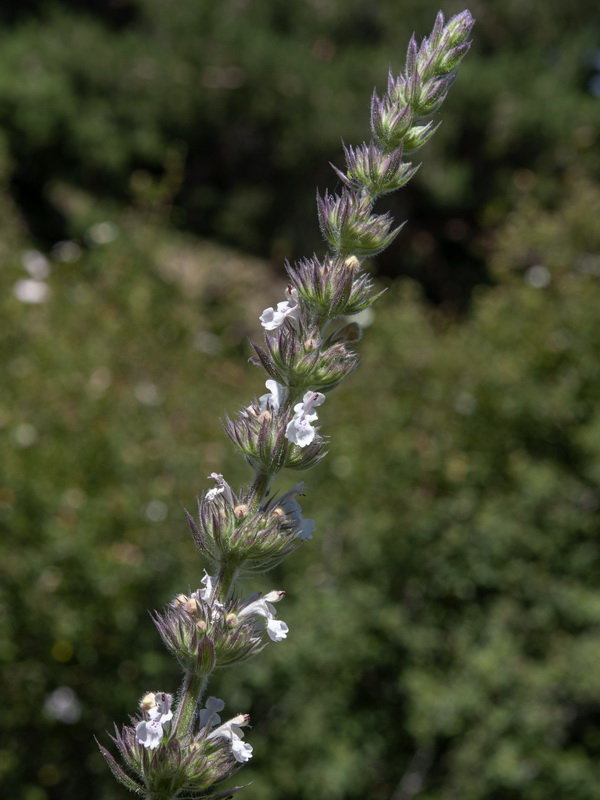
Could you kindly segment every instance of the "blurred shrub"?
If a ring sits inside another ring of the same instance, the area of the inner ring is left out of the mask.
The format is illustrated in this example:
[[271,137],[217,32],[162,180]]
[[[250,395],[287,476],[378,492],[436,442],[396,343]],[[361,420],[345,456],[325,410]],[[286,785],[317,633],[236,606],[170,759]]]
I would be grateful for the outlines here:
[[[367,100],[374,86],[383,87],[388,64],[398,70],[405,56],[397,48],[415,28],[419,36],[428,31],[438,6],[405,0],[400,9],[396,0],[337,0],[278,3],[271,0],[180,0],[176,3],[153,0],[78,5],[65,0],[14,11],[0,39],[0,123],[6,132],[14,165],[13,189],[41,241],[51,242],[62,219],[46,189],[48,181],[59,179],[105,196],[125,198],[141,183],[163,171],[168,153],[178,149],[186,163],[173,219],[191,230],[276,259],[304,254],[319,246],[312,201],[315,186],[331,185],[332,174],[325,164],[341,157],[340,137],[358,143],[368,134]],[[598,10],[594,0],[548,1],[541,13],[528,2],[476,2],[470,7],[477,19],[474,49],[444,111],[444,134],[431,142],[419,179],[393,203],[399,217],[411,217],[411,234],[379,259],[387,274],[409,273],[425,284],[431,297],[461,306],[468,287],[484,279],[482,253],[473,240],[480,223],[496,227],[524,189],[550,202],[557,199],[561,172],[579,162],[591,175],[600,176],[597,137],[600,120],[596,63]],[[455,1],[444,9],[447,15],[463,7]]]

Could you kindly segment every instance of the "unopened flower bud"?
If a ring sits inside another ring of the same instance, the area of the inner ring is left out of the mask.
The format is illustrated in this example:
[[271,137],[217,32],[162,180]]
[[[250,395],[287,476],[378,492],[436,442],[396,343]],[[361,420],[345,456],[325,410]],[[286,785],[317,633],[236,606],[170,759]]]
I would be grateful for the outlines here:
[[185,609],[188,613],[193,614],[197,613],[199,609],[198,603],[195,598],[190,598],[185,604]]
[[451,43],[454,45],[465,42],[475,22],[474,18],[468,10],[464,10],[450,19],[447,24],[447,29],[451,39]]
[[139,702],[139,706],[142,711],[148,712],[156,706],[155,694],[153,692],[149,692],[143,696]]
[[242,519],[248,515],[248,506],[245,504],[240,504],[234,508],[234,514],[237,518]]

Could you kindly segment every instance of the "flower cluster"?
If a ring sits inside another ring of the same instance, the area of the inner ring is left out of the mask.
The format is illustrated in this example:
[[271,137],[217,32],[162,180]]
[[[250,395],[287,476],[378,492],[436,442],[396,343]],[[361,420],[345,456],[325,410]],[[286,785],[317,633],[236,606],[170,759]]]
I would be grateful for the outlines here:
[[404,186],[418,169],[403,158],[425,144],[437,128],[430,118],[445,99],[456,68],[469,47],[468,36],[474,21],[466,10],[446,23],[440,11],[431,35],[418,46],[413,36],[409,45],[404,74],[389,77],[385,95],[374,94],[371,103],[371,142],[344,148],[346,169],[334,168],[343,185],[340,194],[317,195],[318,218],[329,252],[286,266],[290,281],[285,300],[265,309],[260,318],[265,342],[253,345],[253,363],[265,370],[267,392],[224,421],[225,432],[253,470],[252,482],[235,491],[219,472],[209,475],[214,484],[199,496],[197,518],[186,512],[192,536],[207,567],[196,591],[178,594],[163,610],[152,615],[162,640],[181,665],[184,679],[174,708],[169,693],[146,693],[140,704],[141,716],[113,737],[125,765],[124,770],[105,749],[101,748],[116,778],[128,788],[155,800],[167,800],[187,794],[218,797],[213,788],[252,757],[252,747],[244,741],[242,728],[249,724],[248,714],[239,714],[222,724],[223,701],[210,696],[198,712],[209,676],[217,669],[246,661],[271,643],[282,643],[290,632],[287,624],[277,617],[275,606],[285,595],[279,590],[240,599],[236,582],[241,575],[269,570],[313,536],[315,521],[303,517],[298,497],[304,494],[304,482],[279,495],[271,486],[282,469],[306,470],[325,456],[326,439],[318,426],[318,411],[329,393],[358,367],[358,356],[353,346],[362,337],[359,323],[352,318],[378,298],[370,277],[361,269],[364,259],[383,251],[401,231],[389,214],[377,214],[372,211],[377,198]]
[[[195,722],[196,731],[183,736],[177,736],[170,709],[171,697],[164,693],[147,693],[140,702],[141,718],[135,725],[126,725],[112,737],[126,769],[121,766],[105,747],[100,745],[100,749],[116,779],[129,790],[155,800],[166,800],[201,792],[203,797],[219,797],[211,788],[235,774],[244,762],[252,757],[252,746],[244,741],[242,727],[249,726],[249,715],[240,713],[223,724],[218,713],[224,709],[223,701],[214,697],[208,697]],[[237,787],[226,792],[230,796],[241,787]]]

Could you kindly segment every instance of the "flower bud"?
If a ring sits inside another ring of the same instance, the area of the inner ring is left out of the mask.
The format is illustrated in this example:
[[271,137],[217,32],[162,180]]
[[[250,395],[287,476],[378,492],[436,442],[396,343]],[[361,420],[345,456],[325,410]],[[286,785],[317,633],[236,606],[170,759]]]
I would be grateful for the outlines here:
[[155,695],[153,692],[149,692],[142,697],[139,703],[139,706],[142,711],[148,712],[152,708],[156,707]]
[[410,180],[417,170],[409,163],[403,163],[402,158],[403,150],[401,146],[387,155],[377,146],[372,141],[370,145],[364,144],[356,148],[344,147],[347,169],[347,174],[333,167],[339,178],[351,189],[357,191],[365,191],[373,199],[403,187]]
[[288,263],[286,267],[291,281],[305,304],[325,319],[330,319],[344,315],[353,315],[368,307],[380,294],[372,294],[373,282],[368,274],[358,272],[361,263],[356,256],[352,255],[344,258],[319,260],[315,257],[302,260],[293,266]]
[[391,231],[392,219],[389,214],[377,215],[371,213],[371,202],[344,188],[341,195],[332,195],[327,192],[323,198],[317,195],[318,214],[321,231],[335,253],[344,257],[352,255],[364,257],[377,255],[390,244],[401,229],[402,225]]
[[406,151],[412,152],[420,148],[426,144],[436,131],[439,126],[439,122],[435,127],[431,120],[425,125],[421,126],[417,125],[410,129],[404,140],[404,146]]

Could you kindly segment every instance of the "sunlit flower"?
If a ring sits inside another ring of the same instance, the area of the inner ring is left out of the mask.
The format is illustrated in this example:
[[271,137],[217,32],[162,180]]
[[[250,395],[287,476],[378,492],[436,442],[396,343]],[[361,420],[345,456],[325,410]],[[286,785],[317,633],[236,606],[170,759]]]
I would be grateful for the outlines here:
[[286,291],[287,300],[277,304],[277,308],[270,307],[264,310],[260,317],[261,325],[268,331],[272,331],[278,328],[288,319],[291,321],[298,321],[300,308],[297,301],[297,290],[289,287]]
[[225,482],[222,475],[213,472],[209,477],[215,480],[216,486],[206,492],[206,499],[210,501],[215,499],[218,495],[224,493],[225,489]]
[[276,414],[278,412],[287,392],[286,388],[274,380],[267,380],[264,384],[269,391],[269,393],[262,395],[259,399],[259,413],[264,413],[266,410]]
[[216,728],[206,739],[221,738],[225,738],[230,740],[233,757],[239,762],[247,762],[252,756],[252,746],[242,741],[244,734],[240,727],[249,725],[249,715],[245,714],[241,714]]
[[316,434],[316,430],[312,425],[318,418],[318,414],[313,410],[315,406],[321,405],[324,401],[325,397],[322,393],[309,391],[305,394],[302,402],[295,405],[294,410],[295,414],[286,427],[286,438],[291,442],[296,444],[300,447],[304,447],[310,444],[313,440]]
[[138,743],[149,749],[156,749],[160,744],[164,735],[163,726],[171,720],[173,716],[170,706],[172,698],[168,693],[157,693],[151,702],[151,694],[145,696],[143,700],[145,711],[151,719],[141,721],[136,727],[136,735]]
[[272,604],[281,600],[286,592],[275,590],[245,606],[238,614],[238,618],[253,615],[258,615],[265,618],[267,632],[272,641],[279,642],[286,638],[289,631],[289,628],[285,622],[276,619],[276,611]]

